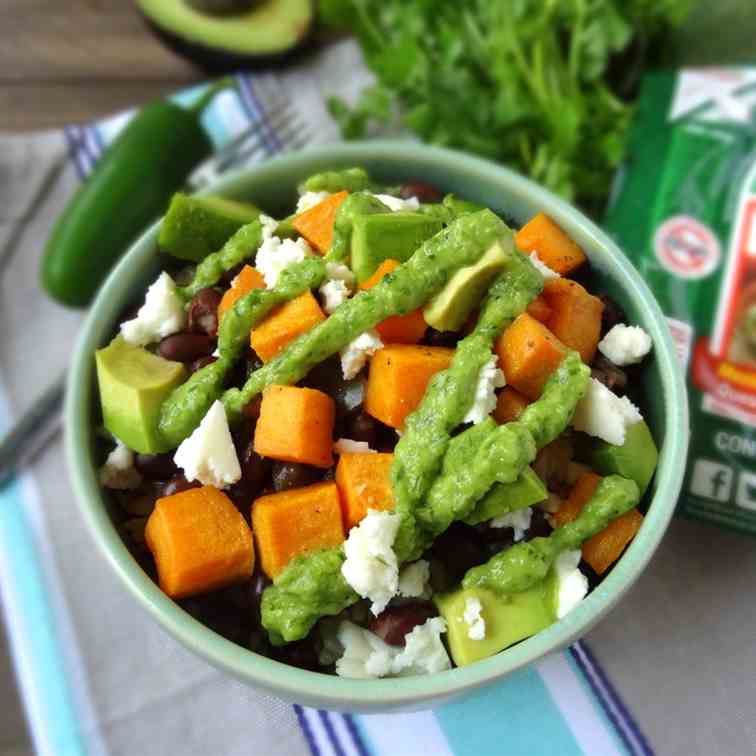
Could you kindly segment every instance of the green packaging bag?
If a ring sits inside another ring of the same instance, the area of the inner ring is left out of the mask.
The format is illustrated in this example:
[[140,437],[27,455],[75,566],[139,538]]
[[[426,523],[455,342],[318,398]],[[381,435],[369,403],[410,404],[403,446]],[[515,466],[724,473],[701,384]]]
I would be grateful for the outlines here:
[[729,67],[652,73],[644,80],[626,162],[620,170],[605,224],[653,290],[667,318],[688,382],[692,432],[690,454],[678,512],[756,534],[756,67]]

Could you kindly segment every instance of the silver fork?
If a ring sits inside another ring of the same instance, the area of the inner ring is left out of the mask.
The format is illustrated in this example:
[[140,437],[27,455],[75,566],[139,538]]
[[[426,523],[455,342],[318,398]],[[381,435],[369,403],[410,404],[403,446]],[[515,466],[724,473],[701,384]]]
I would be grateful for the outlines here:
[[[307,124],[295,114],[289,102],[280,97],[268,99],[265,122],[256,120],[194,169],[187,181],[189,191],[198,191],[206,188],[228,171],[263,161],[276,154],[301,148],[312,138]],[[59,432],[62,426],[61,410],[64,393],[66,376],[65,372],[43,392],[0,440],[0,488],[18,471],[31,462]]]

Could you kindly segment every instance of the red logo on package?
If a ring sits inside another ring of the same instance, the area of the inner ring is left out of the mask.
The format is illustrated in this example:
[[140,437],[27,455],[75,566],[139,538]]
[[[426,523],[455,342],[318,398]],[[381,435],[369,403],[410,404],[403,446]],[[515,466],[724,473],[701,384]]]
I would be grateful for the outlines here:
[[654,238],[654,247],[657,258],[664,268],[676,276],[686,279],[700,279],[712,273],[718,265],[721,257],[721,247],[718,239],[709,228],[691,216],[679,215],[668,219],[658,228]]

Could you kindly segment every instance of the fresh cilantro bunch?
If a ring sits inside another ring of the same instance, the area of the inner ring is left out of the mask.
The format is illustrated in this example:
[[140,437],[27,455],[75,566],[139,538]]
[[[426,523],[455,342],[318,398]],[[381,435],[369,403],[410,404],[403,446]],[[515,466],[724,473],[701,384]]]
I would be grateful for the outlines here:
[[402,124],[428,142],[463,149],[508,164],[565,197],[593,208],[604,202],[614,169],[622,157],[633,106],[621,97],[623,81],[636,72],[653,43],[671,25],[684,19],[692,0],[380,0],[321,0],[321,19],[325,24],[349,29],[359,39],[367,63],[378,80],[352,108],[336,97],[328,103],[346,138],[359,138],[376,127]]

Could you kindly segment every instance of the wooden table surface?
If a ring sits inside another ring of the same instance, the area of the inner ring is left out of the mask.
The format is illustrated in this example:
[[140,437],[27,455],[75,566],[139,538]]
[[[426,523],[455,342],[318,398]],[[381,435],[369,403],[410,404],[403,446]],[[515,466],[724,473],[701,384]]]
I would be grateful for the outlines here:
[[0,131],[19,131],[58,126],[65,123],[84,121],[141,103],[204,77],[202,73],[163,47],[149,31],[130,0],[0,0]]

